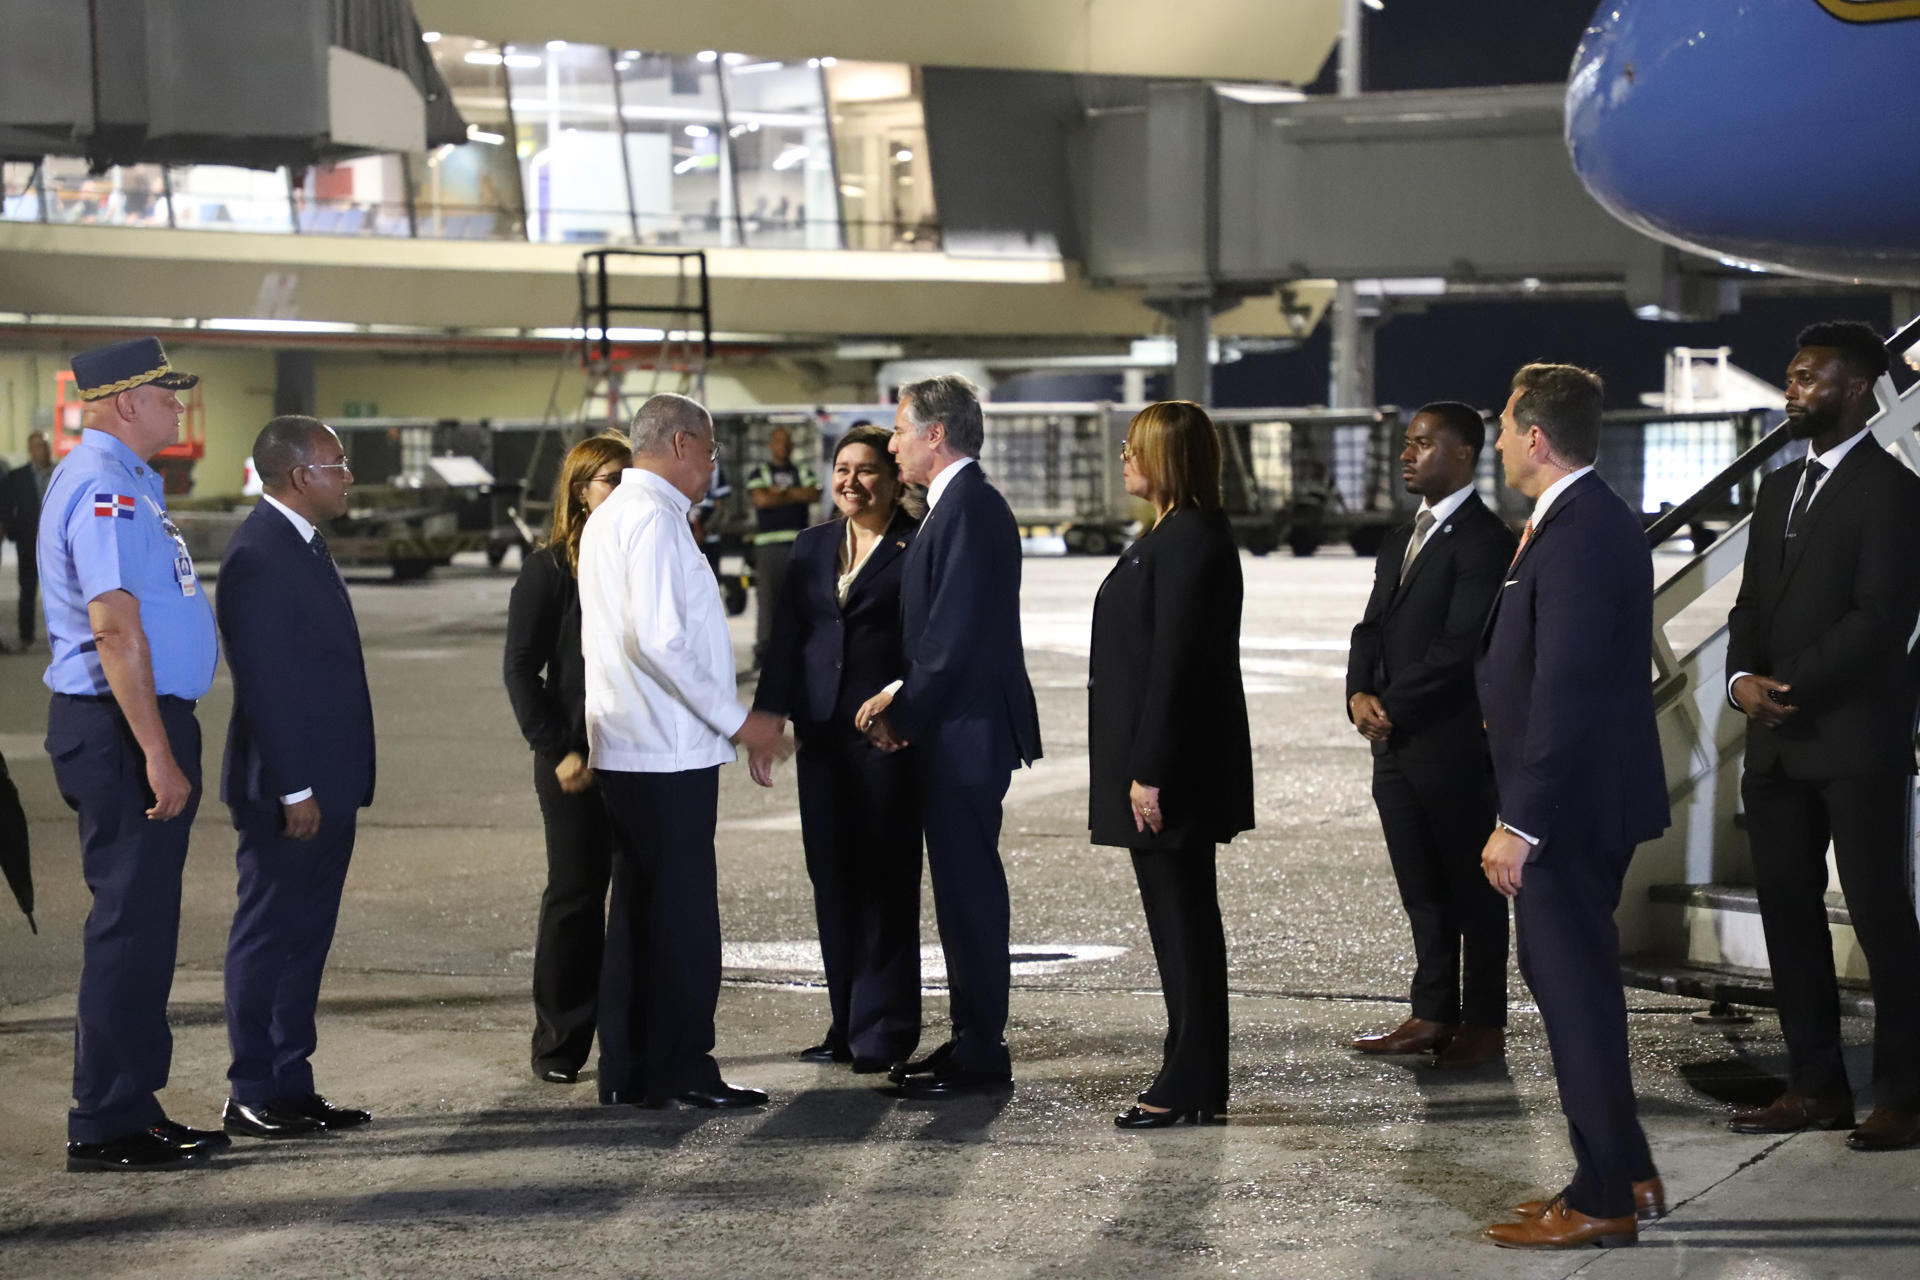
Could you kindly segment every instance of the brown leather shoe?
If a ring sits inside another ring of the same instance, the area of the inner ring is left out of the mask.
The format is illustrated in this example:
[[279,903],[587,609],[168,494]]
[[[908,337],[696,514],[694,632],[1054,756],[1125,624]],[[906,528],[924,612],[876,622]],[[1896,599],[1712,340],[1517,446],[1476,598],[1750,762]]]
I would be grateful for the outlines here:
[[1442,1069],[1470,1069],[1485,1066],[1504,1056],[1505,1028],[1463,1026],[1457,1030],[1449,1043],[1437,1052],[1431,1066]]
[[1381,1054],[1416,1054],[1444,1048],[1454,1036],[1456,1028],[1436,1021],[1418,1018],[1409,1018],[1389,1033],[1361,1037],[1352,1042],[1351,1048],[1364,1053]]
[[1848,1136],[1847,1145],[1855,1151],[1882,1151],[1902,1149],[1920,1143],[1920,1114],[1876,1107],[1866,1120]]
[[1511,1223],[1496,1223],[1485,1228],[1484,1237],[1500,1247],[1520,1249],[1558,1249],[1588,1246],[1607,1248],[1631,1245],[1637,1243],[1637,1222],[1633,1215],[1603,1219],[1591,1217],[1569,1207],[1564,1199],[1556,1197],[1539,1216]]
[[1730,1117],[1729,1126],[1733,1132],[1747,1134],[1788,1134],[1806,1130],[1834,1130],[1854,1127],[1854,1113],[1850,1098],[1820,1099],[1790,1092],[1783,1094],[1765,1108],[1736,1108]]
[[[1656,1221],[1665,1216],[1667,1211],[1661,1178],[1655,1177],[1648,1180],[1632,1182],[1632,1188],[1636,1219],[1643,1223]],[[1530,1219],[1542,1216],[1553,1202],[1552,1200],[1532,1200],[1516,1205],[1513,1210],[1517,1217]]]

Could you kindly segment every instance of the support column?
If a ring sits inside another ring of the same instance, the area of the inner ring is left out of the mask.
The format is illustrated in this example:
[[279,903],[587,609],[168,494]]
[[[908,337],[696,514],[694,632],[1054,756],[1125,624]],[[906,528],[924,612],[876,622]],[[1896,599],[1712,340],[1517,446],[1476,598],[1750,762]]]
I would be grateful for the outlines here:
[[1192,401],[1203,406],[1211,406],[1211,362],[1210,357],[1212,304],[1208,298],[1193,298],[1162,304],[1161,309],[1175,322],[1176,356],[1171,388],[1172,398]]
[[1355,283],[1350,280],[1337,283],[1335,296],[1330,306],[1331,341],[1328,407],[1341,409],[1370,408],[1374,403],[1373,367],[1375,318],[1361,314]]

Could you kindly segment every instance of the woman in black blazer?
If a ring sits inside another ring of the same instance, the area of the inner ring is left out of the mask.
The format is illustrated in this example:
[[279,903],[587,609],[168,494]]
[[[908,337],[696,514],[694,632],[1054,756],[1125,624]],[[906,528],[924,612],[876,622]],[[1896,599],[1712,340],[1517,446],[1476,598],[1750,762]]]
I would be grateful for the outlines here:
[[[900,629],[900,579],[903,557],[917,524],[899,504],[901,485],[885,428],[856,424],[836,445],[829,489],[841,517],[803,531],[795,542],[781,586],[754,707],[793,720],[799,744],[796,765],[805,858],[812,885],[832,1019],[824,1041],[797,1053],[803,1061],[851,1063],[857,1073],[881,1071],[910,1056],[920,1036],[919,941],[921,826],[911,747],[888,755],[853,726],[862,703],[905,672]],[[751,761],[756,777],[765,777],[767,761]]]
[[1155,505],[1157,523],[1120,557],[1095,598],[1090,665],[1090,825],[1092,842],[1130,849],[1171,1022],[1159,1075],[1133,1108],[1115,1120],[1121,1128],[1160,1128],[1184,1120],[1208,1124],[1224,1116],[1227,1102],[1227,969],[1215,874],[1215,846],[1254,826],[1250,737],[1240,668],[1239,637],[1243,586],[1238,552],[1220,503],[1221,451],[1213,424],[1199,405],[1177,400],[1150,405],[1132,419],[1122,457],[1126,491]]
[[546,545],[527,555],[510,597],[503,673],[514,713],[534,755],[534,783],[545,826],[549,880],[542,896],[534,959],[532,1065],[536,1078],[553,1083],[574,1083],[594,1041],[610,869],[612,831],[588,765],[580,607],[576,571],[579,543],[587,518],[613,490],[632,457],[625,437],[611,431],[579,442],[564,459],[556,488],[552,529]]

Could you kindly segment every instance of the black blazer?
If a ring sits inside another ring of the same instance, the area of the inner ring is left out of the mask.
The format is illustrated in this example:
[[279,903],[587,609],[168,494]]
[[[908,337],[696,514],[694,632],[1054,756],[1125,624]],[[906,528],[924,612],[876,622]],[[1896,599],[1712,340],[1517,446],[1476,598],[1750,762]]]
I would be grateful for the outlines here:
[[1514,554],[1516,539],[1510,529],[1473,494],[1432,532],[1401,584],[1398,574],[1414,529],[1411,523],[1391,531],[1379,549],[1373,587],[1361,621],[1352,630],[1346,688],[1348,704],[1356,692],[1379,696],[1395,729],[1388,742],[1372,744],[1376,755],[1391,750],[1415,757],[1450,757],[1468,751],[1476,762],[1483,758],[1483,727],[1472,675],[1485,621]]
[[1788,517],[1805,461],[1782,467],[1764,480],[1757,495],[1741,587],[1729,619],[1728,675],[1743,671],[1771,677],[1792,686],[1788,696],[1799,711],[1776,730],[1748,722],[1747,765],[1764,769],[1782,762],[1795,778],[1822,779],[1913,770],[1914,692],[1906,648],[1920,609],[1920,480],[1869,436],[1854,446],[1825,481],[1790,539],[1786,535]]
[[862,703],[907,671],[901,641],[900,591],[906,552],[919,524],[903,510],[896,509],[890,524],[852,584],[844,608],[837,599],[838,556],[845,537],[845,518],[836,518],[803,531],[795,538],[777,599],[753,707],[793,720],[799,737],[855,736],[854,717]]
[[904,558],[901,592],[903,649],[907,664],[906,682],[889,707],[888,719],[897,735],[944,756],[943,766],[953,781],[986,783],[1042,756],[1036,704],[1024,664],[1019,611],[1022,552],[1017,524],[1007,503],[974,462],[955,475],[921,525]]
[[[1239,645],[1243,593],[1242,566],[1224,513],[1182,508],[1170,514],[1123,553],[1096,595],[1089,663],[1090,832],[1093,843],[1139,849],[1177,849],[1198,842],[1223,843],[1254,826],[1252,757]],[[1159,836],[1135,830],[1128,793],[1133,781],[1160,787],[1164,826]]]
[[1652,563],[1641,519],[1594,473],[1588,473],[1557,496],[1504,581],[1489,617],[1475,674],[1493,762],[1502,820],[1541,841],[1538,857],[1551,857],[1556,835],[1627,850],[1667,829],[1670,817],[1661,751],[1651,698]]
[[312,551],[285,516],[263,500],[235,532],[222,561],[215,600],[222,645],[235,689],[221,782],[221,796],[231,809],[235,828],[281,823],[280,796],[312,787],[324,817],[371,804],[375,788],[375,731],[359,633],[348,593],[336,570]]
[[4,530],[4,537],[15,542],[23,559],[31,556],[37,540],[37,529],[41,505],[32,465],[29,461],[0,475],[0,530]]
[[564,548],[556,545],[527,554],[509,599],[503,675],[511,705],[524,737],[534,750],[551,757],[588,752],[580,604],[577,580],[566,561]]

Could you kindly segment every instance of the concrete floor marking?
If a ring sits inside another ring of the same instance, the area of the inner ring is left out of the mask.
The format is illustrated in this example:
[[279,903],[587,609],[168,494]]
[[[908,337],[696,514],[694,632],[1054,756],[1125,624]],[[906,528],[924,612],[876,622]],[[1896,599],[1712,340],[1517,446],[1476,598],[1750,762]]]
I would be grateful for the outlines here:
[[[722,957],[724,969],[770,971],[788,975],[802,974],[823,978],[825,973],[817,940],[796,940],[792,941],[748,941],[723,943]],[[1011,946],[1011,967],[1016,975],[1056,973],[1068,966],[1113,959],[1126,953],[1128,948],[1114,945],[1045,942],[1024,944],[1016,943]],[[944,953],[936,944],[921,947],[922,980],[944,983],[946,975]]]

